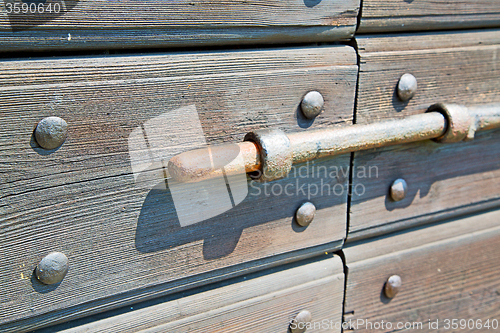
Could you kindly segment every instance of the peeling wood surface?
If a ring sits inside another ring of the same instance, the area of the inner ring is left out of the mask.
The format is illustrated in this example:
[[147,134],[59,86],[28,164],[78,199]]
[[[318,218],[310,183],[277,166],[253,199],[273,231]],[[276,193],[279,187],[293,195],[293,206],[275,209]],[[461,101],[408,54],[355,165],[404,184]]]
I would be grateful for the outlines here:
[[469,0],[461,1],[439,0],[364,0],[362,6],[362,14],[361,23],[358,32],[364,33],[371,32],[385,32],[416,31],[446,29],[456,29],[490,27],[498,27],[500,24],[500,9],[496,0]]
[[[500,249],[500,211],[489,212],[429,227],[387,236],[349,246],[344,250],[348,269],[345,311],[348,315],[345,320],[354,322],[358,319],[374,322],[390,322],[395,325],[399,322],[423,322],[423,332],[442,332],[451,331],[444,328],[444,319],[472,319],[477,320],[498,319],[500,312],[498,305],[499,299],[500,282],[497,277],[499,268],[497,254]],[[385,280],[394,273],[402,277],[402,288],[395,298],[389,300],[382,293]],[[378,332],[397,331],[395,327],[391,330],[357,326],[354,332]],[[433,322],[439,319],[439,329],[429,328],[429,319]],[[485,329],[465,329],[469,332],[476,331],[484,333]]]
[[57,14],[7,14],[7,6],[0,11],[0,37],[2,41],[1,51],[11,51],[59,49],[114,49],[133,48],[236,44],[313,42],[346,40],[352,37],[356,28],[359,0],[312,0],[228,1],[154,0],[142,1],[139,6],[136,1],[55,0],[63,9]]
[[[135,306],[131,311],[81,325],[67,328],[63,325],[56,327],[57,331],[66,333],[89,332],[214,332],[218,331],[239,333],[244,332],[287,332],[288,325],[297,313],[305,309],[310,311],[315,322],[327,321],[340,322],[342,318],[342,308],[344,289],[343,263],[339,257],[329,254],[327,259],[274,272],[269,270],[241,278],[234,283],[230,281],[209,286],[203,291],[195,290],[189,295],[174,295],[171,299],[146,307]],[[340,330],[318,329],[313,332],[340,332]],[[42,332],[49,332],[50,328]]]
[[[248,131],[269,127],[282,129],[287,132],[351,124],[357,72],[355,51],[348,47],[335,47],[237,52],[223,52],[112,57],[91,57],[3,61],[0,65],[0,113],[0,164],[1,182],[0,226],[2,230],[0,280],[3,287],[0,307],[2,332],[28,330],[183,289],[323,252],[340,246],[345,235],[347,190],[341,196],[311,195],[293,190],[291,196],[266,194],[262,184],[250,189],[247,198],[237,207],[209,220],[183,228],[179,227],[170,191],[161,179],[142,175],[146,180],[138,186],[132,172],[127,140],[132,131],[151,119],[182,107],[195,106],[207,143],[239,142]],[[63,117],[69,125],[68,139],[59,150],[48,152],[38,149],[31,136],[37,122],[44,117],[53,115]],[[32,272],[39,260],[50,251],[61,251],[69,257],[70,271],[60,285],[44,286],[33,279]],[[347,186],[350,156],[342,156],[335,159],[316,161],[316,165],[338,168],[347,175],[325,179],[310,168],[300,176],[291,176],[278,183],[292,189],[311,183]],[[304,94],[313,89],[323,93],[327,110],[312,123],[297,117],[297,109]],[[308,228],[296,228],[293,218],[296,209],[308,199],[319,208],[314,222]],[[192,123],[176,119],[161,124],[156,135],[181,136]],[[199,138],[193,136],[191,146],[197,146]]]
[[[500,156],[498,152],[500,148],[499,131],[493,130],[483,133],[479,133],[473,141],[455,144],[440,144],[430,141],[355,153],[353,185],[355,192],[352,200],[349,235],[349,239],[357,239],[397,229],[500,205]],[[359,89],[355,122],[363,124],[402,117],[425,112],[430,105],[439,102],[463,104],[467,106],[500,102],[500,86],[498,79],[500,72],[500,36],[496,30],[482,32],[403,35],[395,37],[376,36],[357,39],[360,51],[360,62]],[[395,90],[399,77],[405,73],[411,73],[418,79],[417,94],[406,104],[398,100]],[[401,177],[408,183],[408,194],[403,201],[395,202],[389,199],[389,189],[392,182]]]

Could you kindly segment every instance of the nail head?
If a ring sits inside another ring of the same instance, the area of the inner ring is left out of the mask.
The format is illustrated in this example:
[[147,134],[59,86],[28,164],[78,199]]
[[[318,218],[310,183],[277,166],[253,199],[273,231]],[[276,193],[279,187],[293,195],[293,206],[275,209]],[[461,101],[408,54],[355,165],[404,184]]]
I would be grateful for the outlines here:
[[402,281],[400,276],[396,275],[391,275],[388,279],[385,284],[384,288],[384,292],[386,297],[391,299],[395,297],[400,290],[402,285]]
[[391,186],[390,193],[392,200],[397,202],[402,200],[406,197],[407,191],[407,184],[405,180],[403,179],[396,179],[392,184]]
[[320,114],[324,105],[324,100],[321,94],[317,91],[309,91],[303,98],[301,105],[301,109],[304,116],[309,119],[313,119]]
[[316,210],[316,208],[314,204],[310,202],[306,202],[299,207],[296,212],[296,220],[299,225],[303,227],[308,226],[313,220],[315,216]]
[[69,266],[68,263],[68,258],[63,253],[57,252],[53,252],[45,256],[36,267],[35,273],[39,281],[47,285],[56,284],[62,281],[68,271]]
[[66,139],[67,135],[67,129],[68,125],[64,119],[57,117],[52,116],[43,119],[39,122],[35,130],[35,138],[38,144],[43,148],[49,150],[54,149],[59,147],[63,144]]
[[307,310],[301,310],[297,315],[292,321],[290,327],[290,329],[291,333],[302,333],[306,332],[308,324],[312,322],[312,317],[311,313]]
[[401,101],[405,102],[411,99],[415,94],[417,90],[417,81],[415,77],[411,74],[407,73],[403,75],[402,75],[398,83],[397,90],[398,96]]

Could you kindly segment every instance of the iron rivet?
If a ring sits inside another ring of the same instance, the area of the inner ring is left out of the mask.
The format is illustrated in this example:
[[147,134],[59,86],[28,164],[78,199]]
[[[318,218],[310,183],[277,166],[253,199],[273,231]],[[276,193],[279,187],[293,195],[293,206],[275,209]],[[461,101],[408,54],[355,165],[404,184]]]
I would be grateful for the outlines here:
[[312,322],[312,317],[311,313],[307,310],[302,310],[302,311],[298,313],[296,317],[292,320],[290,327],[290,331],[293,333],[302,333],[306,332],[308,324]]
[[310,202],[306,202],[299,207],[296,212],[296,220],[299,225],[303,227],[305,227],[309,225],[313,220],[315,216],[316,210],[316,208],[314,204]]
[[415,77],[411,74],[407,73],[403,75],[402,75],[398,83],[397,90],[398,96],[401,101],[405,102],[411,99],[415,94],[417,90],[417,81]]
[[39,281],[47,285],[56,284],[62,281],[68,271],[69,266],[68,263],[68,259],[63,253],[57,252],[53,252],[45,256],[36,267],[35,273]]
[[407,192],[407,184],[405,180],[403,179],[396,179],[392,184],[390,190],[390,194],[393,201],[399,201],[403,200],[406,196]]
[[385,284],[384,288],[384,292],[386,297],[391,299],[395,297],[400,290],[402,285],[402,281],[400,276],[396,275],[391,275],[388,279]]
[[38,144],[43,148],[49,150],[57,148],[61,146],[64,142],[66,138],[67,134],[67,125],[66,121],[61,118],[52,116],[43,119],[39,122],[35,130],[35,137]]
[[322,96],[319,92],[315,91],[309,91],[303,98],[301,105],[301,109],[304,116],[309,119],[313,119],[320,114],[324,104],[324,100]]

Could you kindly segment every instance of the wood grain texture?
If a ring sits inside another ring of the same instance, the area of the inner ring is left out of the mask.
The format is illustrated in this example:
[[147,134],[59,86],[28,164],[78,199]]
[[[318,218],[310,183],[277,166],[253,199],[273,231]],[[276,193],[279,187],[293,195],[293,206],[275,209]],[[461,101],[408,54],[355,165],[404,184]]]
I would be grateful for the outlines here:
[[[485,30],[481,31],[441,33],[426,33],[363,37],[356,38],[358,45],[360,60],[358,103],[356,122],[361,124],[411,115],[424,112],[432,103],[443,102],[470,105],[500,102],[500,86],[497,79],[500,69],[500,30]],[[396,95],[396,88],[399,78],[406,73],[412,73],[418,81],[418,88],[415,96],[408,102],[401,102]]]
[[[472,319],[476,320],[499,319],[500,299],[499,293],[500,283],[497,277],[499,268],[496,257],[500,247],[500,211],[493,211],[433,226],[400,233],[348,246],[344,251],[348,268],[345,310],[347,315],[345,320],[354,323],[359,319],[372,322],[390,322],[394,325],[392,329],[383,329],[362,325],[352,328],[356,332],[378,332],[397,331],[397,322],[423,323],[420,329],[427,332],[438,332],[451,331],[444,328],[444,319]],[[385,281],[394,273],[402,277],[402,289],[392,300],[386,298],[382,293]],[[429,328],[429,319],[433,322],[439,318],[439,329]],[[483,329],[467,329],[467,331],[486,331]]]
[[[199,291],[194,290],[188,295],[173,295],[169,299],[150,306],[134,306],[133,311],[129,311],[84,324],[75,323],[72,327],[64,327],[66,324],[43,330],[39,333],[54,331],[69,333],[84,332],[192,332],[287,332],[289,322],[300,311],[306,309],[312,313],[313,321],[320,323],[324,321],[340,323],[342,316],[342,308],[344,289],[343,263],[338,256],[332,257],[330,253],[324,260],[280,270],[266,271],[240,278],[235,282],[230,281],[208,286]],[[313,330],[315,332],[341,332],[333,327],[325,327]]]
[[496,0],[468,0],[464,1],[432,0],[363,0],[362,16],[358,32],[364,33],[369,32],[410,31],[421,31],[426,30],[449,29],[478,28],[481,27],[498,27],[500,23],[500,8]]
[[[352,124],[354,93],[357,73],[356,58],[353,48],[336,47],[238,52],[198,53],[144,56],[60,58],[1,62],[0,97],[0,166],[1,182],[0,224],[2,232],[0,278],[2,288],[0,328],[4,332],[28,330],[236,275],[339,247],[345,235],[347,191],[336,196],[299,190],[306,184],[347,186],[350,156],[314,162],[318,165],[339,168],[344,172],[333,178],[315,174],[312,167],[276,183],[288,189],[291,196],[264,189],[265,184],[254,184],[245,200],[235,208],[209,220],[184,228],[180,228],[171,194],[162,179],[153,177],[142,183],[135,182],[128,149],[128,136],[139,126],[156,117],[186,106],[195,105],[207,143],[239,142],[248,131],[270,127],[294,132],[334,125],[341,126]],[[48,152],[37,148],[31,137],[38,120],[51,115],[60,116],[69,123],[68,139],[60,149]],[[69,257],[70,272],[59,286],[42,286],[31,275],[40,258],[50,251],[61,251]],[[312,122],[301,119],[297,112],[302,96],[315,88],[324,95],[327,110]],[[316,219],[308,228],[296,228],[293,218],[296,209],[307,199],[318,207]],[[167,138],[188,132],[192,125],[189,119],[163,123],[156,130]],[[183,149],[188,149],[199,139],[193,136]]]
[[182,0],[178,1],[156,0],[143,1],[139,6],[135,1],[64,0],[54,0],[64,8],[59,14],[8,14],[5,7],[0,12],[0,37],[2,41],[1,51],[25,50],[139,48],[167,46],[184,46],[258,43],[270,43],[313,42],[343,40],[351,38],[355,30],[360,0],[302,0],[240,1],[202,1]]
[[[431,141],[355,153],[353,187],[355,191],[351,201],[349,239],[362,238],[389,231],[500,205],[499,181],[500,177],[499,132],[495,130],[478,134],[472,142],[453,144],[438,144]],[[500,60],[497,56],[500,50],[500,41],[498,31],[485,31],[468,33],[451,33],[404,35],[393,37],[358,38],[360,54],[360,70],[356,122],[363,124],[402,117],[425,112],[428,107],[437,102],[456,103],[468,106],[500,102],[500,86],[498,79],[500,72]],[[418,80],[417,94],[407,103],[400,102],[396,95],[395,88],[400,76],[405,73],[412,73]],[[404,178],[408,184],[409,193],[403,201],[393,202],[389,197],[389,187],[396,178]]]
[[[350,239],[372,236],[382,231],[395,230],[477,210],[477,206],[493,203],[498,206],[500,198],[500,157],[498,153],[500,149],[500,131],[497,130],[479,134],[472,142],[453,144],[440,144],[430,141],[392,147],[364,153],[356,153],[353,166],[356,176],[353,181],[353,186],[357,189],[352,199],[349,233]],[[395,202],[390,199],[389,192],[392,182],[400,177],[408,183],[408,193],[403,201]],[[365,175],[363,170],[371,170],[371,177]]]

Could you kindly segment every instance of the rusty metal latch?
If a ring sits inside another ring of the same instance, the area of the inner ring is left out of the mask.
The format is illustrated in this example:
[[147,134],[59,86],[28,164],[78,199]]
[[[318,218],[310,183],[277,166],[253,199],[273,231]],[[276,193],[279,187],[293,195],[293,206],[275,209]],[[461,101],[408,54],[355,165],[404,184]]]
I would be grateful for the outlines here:
[[[180,154],[171,159],[168,164],[168,170],[171,177],[182,182],[196,181],[218,176],[222,173],[226,175],[244,170],[263,182],[283,178],[290,172],[292,164],[314,160],[319,158],[387,146],[433,139],[438,142],[447,143],[472,140],[476,131],[492,129],[500,127],[500,103],[467,108],[462,105],[437,103],[431,106],[426,113],[410,116],[406,118],[363,125],[355,125],[343,128],[333,128],[287,134],[278,129],[257,131],[247,134],[243,142],[238,144],[241,157],[225,165],[223,169],[210,168],[210,164],[200,162],[200,156],[206,155],[206,149],[197,149]],[[228,149],[226,145],[210,146],[210,156],[224,156]]]

